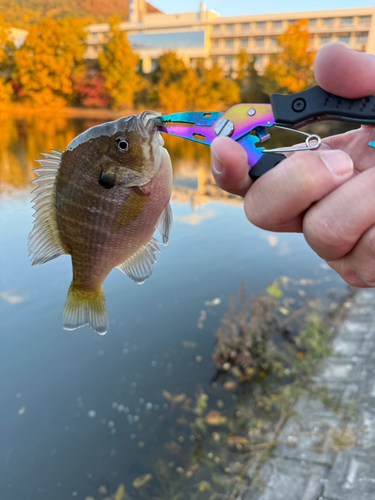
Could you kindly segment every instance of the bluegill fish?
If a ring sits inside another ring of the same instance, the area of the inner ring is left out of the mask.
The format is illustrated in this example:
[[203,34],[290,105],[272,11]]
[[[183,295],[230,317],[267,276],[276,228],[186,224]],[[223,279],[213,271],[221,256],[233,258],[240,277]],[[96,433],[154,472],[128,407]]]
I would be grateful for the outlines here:
[[37,160],[42,165],[34,170],[39,177],[33,181],[37,186],[34,192],[34,226],[29,236],[29,250],[33,265],[44,263],[64,254],[72,255],[73,277],[62,317],[64,329],[72,330],[88,324],[100,334],[105,334],[108,328],[108,317],[104,299],[103,284],[110,271],[116,267],[137,283],[142,284],[152,273],[159,242],[152,237],[156,229],[160,232],[163,244],[167,246],[172,225],[172,212],[169,204],[172,186],[172,168],[170,158],[154,122],[157,113],[146,111],[139,115],[133,115],[90,128],[73,140],[64,152],[54,150],[50,153],[43,153],[45,158]]

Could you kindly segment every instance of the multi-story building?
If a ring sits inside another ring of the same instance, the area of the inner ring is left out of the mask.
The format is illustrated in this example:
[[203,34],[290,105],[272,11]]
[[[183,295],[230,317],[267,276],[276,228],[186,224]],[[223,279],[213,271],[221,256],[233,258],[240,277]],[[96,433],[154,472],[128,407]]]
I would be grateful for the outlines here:
[[[301,19],[307,19],[311,36],[311,47],[316,50],[328,43],[336,41],[344,43],[354,49],[375,54],[375,7],[370,7],[334,10],[250,15],[222,17],[215,11],[205,9],[204,3],[200,3],[200,10],[196,12],[173,14],[156,13],[137,15],[137,0],[131,0],[134,12],[130,22],[121,23],[119,28],[126,31],[134,51],[139,55],[145,72],[149,72],[155,67],[158,56],[167,51],[173,51],[183,58],[190,67],[195,67],[197,60],[202,59],[208,68],[215,62],[227,70],[236,68],[236,56],[241,50],[255,56],[257,70],[262,70],[268,62],[270,55],[278,51],[278,36],[285,32],[289,25]],[[88,25],[87,47],[86,58],[95,59],[99,51],[108,38],[109,24]]]

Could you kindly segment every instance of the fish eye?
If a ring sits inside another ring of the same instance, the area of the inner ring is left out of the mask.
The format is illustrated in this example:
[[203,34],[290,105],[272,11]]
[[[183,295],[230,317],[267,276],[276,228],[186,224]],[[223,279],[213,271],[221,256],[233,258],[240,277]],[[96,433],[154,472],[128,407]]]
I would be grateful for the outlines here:
[[130,148],[130,144],[128,140],[125,136],[124,137],[123,135],[116,138],[116,144],[119,151],[123,153],[129,152]]

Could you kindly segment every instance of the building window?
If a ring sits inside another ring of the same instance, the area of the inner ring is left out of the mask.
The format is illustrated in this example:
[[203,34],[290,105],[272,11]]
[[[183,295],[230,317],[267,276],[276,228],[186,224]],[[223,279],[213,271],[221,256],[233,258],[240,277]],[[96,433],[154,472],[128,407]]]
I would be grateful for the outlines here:
[[217,32],[218,31],[220,31],[221,26],[217,24],[218,25],[215,25],[213,26],[213,30]]
[[97,41],[98,37],[98,33],[97,32],[93,32],[95,33],[92,33],[92,39],[93,41]]
[[260,65],[263,63],[263,55],[256,55],[255,58],[255,64]]
[[235,26],[232,22],[231,24],[227,24],[226,26],[228,31],[233,31]]
[[234,44],[234,40],[232,39],[227,39],[226,42],[226,47],[233,47]]
[[250,23],[248,22],[244,23],[242,23],[242,30],[249,30],[250,28]]
[[282,21],[280,20],[276,20],[278,21],[273,21],[272,23],[272,27],[276,29],[279,28],[283,27],[282,26]]
[[317,19],[315,18],[311,19],[309,19],[309,26],[316,26],[317,22]]
[[264,21],[260,22],[255,23],[257,24],[257,29],[261,29],[262,30],[266,28],[266,22]]
[[256,37],[255,40],[255,45],[258,46],[264,46],[264,37]]
[[226,56],[225,59],[225,64],[230,65],[231,65],[233,61],[233,57],[231,56]]
[[343,25],[349,25],[353,24],[354,18],[352,17],[343,17],[342,19],[341,17],[340,24]]
[[219,39],[214,39],[213,42],[213,47],[217,48],[217,46],[218,48],[220,43]]
[[218,56],[214,56],[213,58],[212,56],[212,61],[213,65],[218,65],[219,61],[219,57]]
[[370,24],[371,20],[371,16],[367,15],[368,16],[359,16],[359,20],[360,24]]
[[271,45],[274,47],[278,45],[278,41],[276,37],[272,37],[271,40]]
[[324,18],[323,21],[323,25],[333,25],[334,19],[335,18]]
[[349,33],[343,33],[338,35],[338,41],[347,44],[349,44],[351,40],[351,34]]
[[296,22],[296,20],[288,20],[288,25],[290,26],[295,24]]
[[330,34],[322,34],[324,35],[320,35],[320,40],[321,44],[323,44],[330,43],[332,40],[332,35]]
[[357,33],[356,37],[356,41],[359,43],[366,43],[368,39],[368,32],[359,32],[361,33]]
[[241,41],[241,47],[247,47],[249,43],[249,42],[248,38],[242,38]]

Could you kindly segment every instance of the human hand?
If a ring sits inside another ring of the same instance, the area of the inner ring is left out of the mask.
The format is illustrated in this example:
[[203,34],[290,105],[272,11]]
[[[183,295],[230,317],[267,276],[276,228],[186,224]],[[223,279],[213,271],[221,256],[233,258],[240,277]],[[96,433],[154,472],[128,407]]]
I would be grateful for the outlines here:
[[[363,126],[356,130],[324,139],[319,150],[293,153],[274,168],[253,183],[248,174],[249,169],[246,152],[237,142],[225,137],[215,139],[211,147],[212,171],[217,184],[226,191],[244,197],[244,210],[249,221],[260,228],[277,232],[302,232],[311,248],[333,268],[349,284],[358,287],[374,287],[375,282],[375,150],[368,143],[375,140],[375,127]],[[331,44],[323,48],[317,53],[314,66],[315,76],[320,86],[327,91],[346,98],[358,98],[375,94],[375,56],[354,51],[341,44]]]

